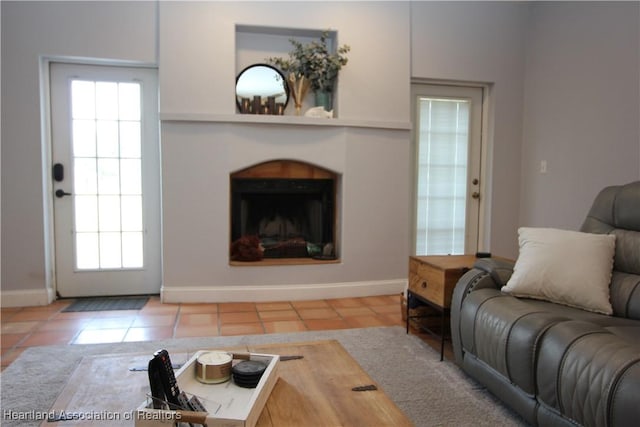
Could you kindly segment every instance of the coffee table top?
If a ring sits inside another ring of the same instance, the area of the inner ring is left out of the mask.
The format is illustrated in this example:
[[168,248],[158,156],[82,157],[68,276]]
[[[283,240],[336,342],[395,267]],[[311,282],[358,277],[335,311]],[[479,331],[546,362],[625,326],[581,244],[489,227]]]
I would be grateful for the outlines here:
[[[336,340],[296,343],[285,343],[232,348],[225,350],[286,355],[302,355],[302,359],[280,361],[279,368],[279,378],[257,423],[259,427],[292,426],[378,426],[382,425],[411,426],[411,422]],[[43,426],[54,426],[91,425],[90,415],[97,425],[104,425],[106,420],[111,425],[133,425],[133,413],[149,392],[147,371],[129,371],[132,366],[145,366],[151,355],[134,355],[130,354],[83,358],[51,409],[57,413],[63,410],[66,415],[78,414],[85,419],[77,421],[73,420],[56,423],[44,422]],[[190,354],[171,353],[172,361],[177,364],[186,361]],[[352,387],[376,385],[379,389],[366,391],[353,391]]]

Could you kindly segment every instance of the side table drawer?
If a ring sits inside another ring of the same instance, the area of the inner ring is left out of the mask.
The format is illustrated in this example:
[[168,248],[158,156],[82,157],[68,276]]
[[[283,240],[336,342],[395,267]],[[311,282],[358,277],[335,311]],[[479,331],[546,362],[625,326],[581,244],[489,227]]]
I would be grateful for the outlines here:
[[429,265],[418,263],[415,273],[411,272],[409,279],[409,287],[413,293],[417,294],[426,299],[442,307],[447,307],[450,305],[450,301],[447,303],[445,296],[444,281],[445,283],[444,271],[436,269]]

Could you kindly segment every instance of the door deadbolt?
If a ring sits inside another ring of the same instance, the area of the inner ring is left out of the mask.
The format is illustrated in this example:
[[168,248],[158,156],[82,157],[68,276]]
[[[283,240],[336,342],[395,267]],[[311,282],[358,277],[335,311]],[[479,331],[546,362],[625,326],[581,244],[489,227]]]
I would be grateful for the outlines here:
[[53,178],[56,182],[60,182],[64,180],[64,168],[63,164],[59,163],[55,163],[52,169],[52,172]]

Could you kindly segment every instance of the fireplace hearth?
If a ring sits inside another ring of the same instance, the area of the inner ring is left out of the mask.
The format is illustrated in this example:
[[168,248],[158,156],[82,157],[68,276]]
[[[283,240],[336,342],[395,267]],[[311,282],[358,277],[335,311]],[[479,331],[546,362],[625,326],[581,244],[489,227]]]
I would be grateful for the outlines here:
[[258,242],[262,257],[275,259],[298,258],[335,259],[335,235],[336,211],[335,207],[336,177],[333,173],[309,164],[290,161],[275,161],[257,165],[231,175],[231,204],[230,208],[231,228],[231,245],[235,242]]

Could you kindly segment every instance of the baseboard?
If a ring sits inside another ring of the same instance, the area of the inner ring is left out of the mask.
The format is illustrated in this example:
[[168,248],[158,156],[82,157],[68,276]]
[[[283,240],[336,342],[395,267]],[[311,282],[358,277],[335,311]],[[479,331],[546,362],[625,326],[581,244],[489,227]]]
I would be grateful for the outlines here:
[[165,303],[202,303],[225,302],[264,302],[323,299],[374,296],[380,295],[399,294],[403,292],[407,285],[407,279],[395,279],[390,280],[317,284],[263,285],[265,286],[245,285],[194,287],[172,286],[163,286],[161,290],[161,300]]
[[49,288],[45,289],[16,290],[8,291],[0,291],[0,304],[2,308],[35,306],[44,306],[49,304],[55,300],[55,293],[52,289]]

